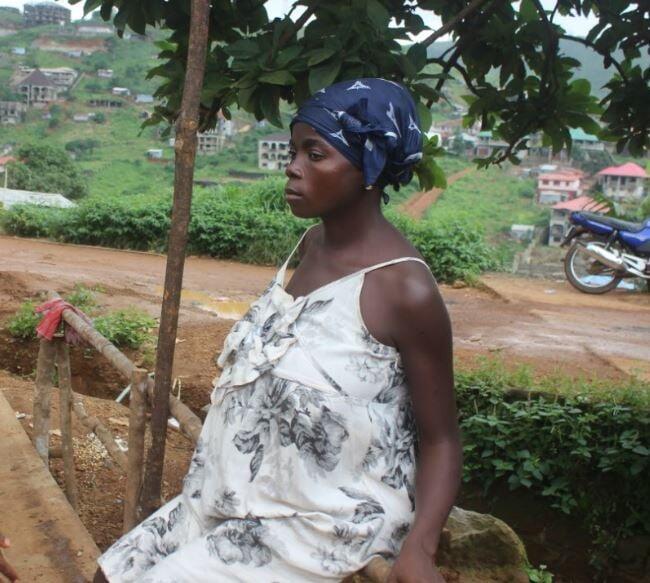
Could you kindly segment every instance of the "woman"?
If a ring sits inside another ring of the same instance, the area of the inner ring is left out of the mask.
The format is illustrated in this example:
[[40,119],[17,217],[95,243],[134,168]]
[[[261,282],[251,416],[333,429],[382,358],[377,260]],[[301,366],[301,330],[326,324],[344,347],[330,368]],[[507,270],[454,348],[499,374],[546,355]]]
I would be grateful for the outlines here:
[[412,98],[401,85],[381,79],[362,79],[336,84],[315,94],[293,118],[286,199],[294,215],[306,218],[319,217],[322,222],[307,231],[296,246],[301,260],[288,286],[283,282],[291,254],[267,289],[229,333],[218,361],[223,370],[215,386],[210,409],[181,494],[117,542],[98,561],[109,582],[167,582],[240,581],[288,582],[337,581],[357,571],[377,555],[395,558],[390,582],[442,582],[434,563],[439,537],[456,493],[460,477],[461,455],[454,399],[450,321],[435,281],[418,252],[382,215],[380,207],[384,186],[405,184],[412,178],[412,166],[421,158],[422,139]]

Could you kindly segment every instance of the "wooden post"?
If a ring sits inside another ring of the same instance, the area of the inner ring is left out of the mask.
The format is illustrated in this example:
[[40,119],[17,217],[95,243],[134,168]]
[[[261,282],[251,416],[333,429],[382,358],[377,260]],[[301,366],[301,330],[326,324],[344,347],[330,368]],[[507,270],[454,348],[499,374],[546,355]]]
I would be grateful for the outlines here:
[[210,18],[209,0],[191,0],[188,52],[180,115],[178,120],[175,147],[175,168],[174,195],[169,238],[163,297],[156,357],[154,393],[151,424],[152,443],[147,456],[142,500],[144,517],[160,506],[162,478],[165,450],[171,381],[188,230],[190,216],[195,157],[196,153],[200,98],[203,82],[208,44],[208,30]]
[[78,492],[76,483],[72,433],[72,387],[69,354],[69,348],[64,338],[56,338],[54,342],[56,347],[56,363],[58,371],[60,425],[62,444],[62,454],[64,466],[65,493],[72,507],[77,511]]
[[124,508],[123,533],[128,532],[140,522],[141,516],[140,498],[142,487],[147,400],[148,375],[146,370],[140,369],[134,369],[131,380],[129,432],[128,443],[128,456],[127,479]]
[[53,386],[54,365],[55,357],[55,347],[51,341],[40,339],[39,352],[37,362],[37,369],[33,407],[33,440],[36,450],[46,466],[48,466],[49,440],[50,410],[51,391]]

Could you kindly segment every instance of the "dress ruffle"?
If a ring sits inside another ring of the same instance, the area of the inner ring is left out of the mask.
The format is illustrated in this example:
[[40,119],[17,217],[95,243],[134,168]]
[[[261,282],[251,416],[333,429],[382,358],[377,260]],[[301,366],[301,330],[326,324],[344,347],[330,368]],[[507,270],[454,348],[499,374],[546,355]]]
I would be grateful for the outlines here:
[[218,390],[247,385],[272,368],[275,364],[297,340],[294,331],[294,325],[305,305],[307,297],[300,297],[294,300],[281,286],[276,279],[263,295],[251,305],[249,310],[241,320],[236,323],[227,337],[217,363],[222,370],[221,375],[215,380],[213,396]]

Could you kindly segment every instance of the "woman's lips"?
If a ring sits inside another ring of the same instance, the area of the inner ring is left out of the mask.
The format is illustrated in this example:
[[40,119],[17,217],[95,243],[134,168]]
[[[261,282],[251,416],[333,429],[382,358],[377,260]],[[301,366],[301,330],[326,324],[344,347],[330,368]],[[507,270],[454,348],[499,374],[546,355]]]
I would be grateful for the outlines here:
[[302,195],[298,192],[291,188],[285,188],[285,198],[288,200],[296,200],[302,198]]

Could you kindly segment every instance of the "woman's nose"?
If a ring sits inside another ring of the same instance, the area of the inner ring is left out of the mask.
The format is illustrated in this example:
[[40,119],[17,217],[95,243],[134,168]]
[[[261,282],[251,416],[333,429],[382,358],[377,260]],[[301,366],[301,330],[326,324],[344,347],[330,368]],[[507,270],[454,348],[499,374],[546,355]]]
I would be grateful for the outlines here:
[[285,175],[289,178],[297,178],[301,177],[301,172],[296,163],[295,158],[289,162],[289,163],[285,168]]

